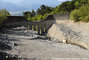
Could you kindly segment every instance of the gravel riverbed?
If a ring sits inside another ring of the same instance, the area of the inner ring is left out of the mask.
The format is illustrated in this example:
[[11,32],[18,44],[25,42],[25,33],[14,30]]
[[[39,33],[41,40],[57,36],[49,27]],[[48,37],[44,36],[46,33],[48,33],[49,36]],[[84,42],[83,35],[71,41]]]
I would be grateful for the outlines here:
[[36,60],[71,60],[75,59],[76,60],[81,60],[79,59],[84,60],[89,60],[89,50],[87,50],[75,45],[67,44],[59,43],[50,41],[49,39],[44,36],[40,36],[36,34],[38,33],[34,32],[33,31],[33,34],[31,30],[26,31],[28,30],[22,29],[22,27],[18,27],[16,28],[15,28],[11,30],[9,30],[7,36],[8,34],[8,38],[12,47],[12,50],[8,51],[5,51],[9,54],[16,55],[20,58],[28,58]]

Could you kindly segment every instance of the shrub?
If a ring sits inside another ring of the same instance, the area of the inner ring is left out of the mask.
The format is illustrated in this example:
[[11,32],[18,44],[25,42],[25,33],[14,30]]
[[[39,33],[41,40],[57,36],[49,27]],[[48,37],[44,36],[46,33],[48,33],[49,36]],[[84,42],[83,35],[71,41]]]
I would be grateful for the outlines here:
[[72,11],[70,15],[71,19],[75,21],[75,22],[79,21],[79,16],[80,18],[79,13],[79,11],[77,10],[73,10],[75,11]]
[[89,6],[85,6],[83,7],[82,7],[78,9],[73,10],[70,15],[70,19],[74,20],[75,22],[79,21],[88,22],[89,20],[89,11],[88,13],[89,9]]
[[85,22],[89,22],[89,15],[84,17],[86,18],[82,20]]
[[0,11],[0,27],[2,23],[6,18],[6,16],[2,13]]
[[5,9],[0,9],[0,28],[1,26],[3,21],[6,20],[7,16],[9,16],[10,15],[8,11]]

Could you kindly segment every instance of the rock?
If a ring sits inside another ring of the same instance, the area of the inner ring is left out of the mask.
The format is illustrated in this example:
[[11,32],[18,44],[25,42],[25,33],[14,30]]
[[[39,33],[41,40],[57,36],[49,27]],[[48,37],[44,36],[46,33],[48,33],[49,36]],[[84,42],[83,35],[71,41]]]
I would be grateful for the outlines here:
[[16,43],[14,43],[14,46],[18,46],[18,44]]

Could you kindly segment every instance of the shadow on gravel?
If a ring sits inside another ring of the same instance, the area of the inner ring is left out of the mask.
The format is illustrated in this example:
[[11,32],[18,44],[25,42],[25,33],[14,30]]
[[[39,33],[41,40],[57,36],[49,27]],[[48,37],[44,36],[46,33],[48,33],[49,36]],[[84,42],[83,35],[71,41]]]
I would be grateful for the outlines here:
[[8,34],[12,34],[22,36],[28,36],[32,35],[32,32],[27,32],[27,33],[23,31],[20,30],[20,31],[15,32],[17,31],[8,31]]
[[10,37],[9,41],[20,41],[18,40],[13,38],[11,39]]
[[17,55],[12,55],[5,52],[13,49],[12,48],[12,47],[9,41],[16,41],[16,39],[8,39],[8,35],[7,37],[6,33],[11,33],[11,35],[13,31],[3,31],[7,29],[3,29],[1,30],[0,28],[0,60],[19,60]]
[[8,54],[4,52],[0,52],[0,60],[18,60],[18,57],[12,57],[12,55],[10,54]]
[[0,41],[0,50],[4,50],[2,51],[7,50],[11,50],[12,49],[10,45],[9,46],[7,42],[4,42]]
[[4,51],[11,50],[12,50],[12,48],[10,44],[7,39],[6,39],[2,37],[1,39],[0,37],[0,60],[15,60],[13,59],[17,60],[17,57],[19,56],[14,56],[10,54],[8,54]]
[[33,38],[28,39],[31,40],[49,40],[49,38],[43,37],[38,37],[40,36]]

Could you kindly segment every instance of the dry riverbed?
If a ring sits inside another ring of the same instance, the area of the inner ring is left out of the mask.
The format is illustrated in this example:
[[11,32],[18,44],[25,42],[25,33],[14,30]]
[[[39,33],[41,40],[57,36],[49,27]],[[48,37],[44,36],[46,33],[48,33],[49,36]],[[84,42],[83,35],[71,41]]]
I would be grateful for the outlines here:
[[61,43],[53,42],[48,39],[44,36],[40,36],[36,34],[36,32],[31,33],[33,32],[29,30],[28,31],[28,32],[21,27],[17,27],[17,28],[12,29],[14,30],[9,30],[8,33],[8,38],[12,47],[12,50],[8,51],[6,51],[8,54],[12,54],[13,56],[17,56],[16,55],[20,58],[28,58],[36,60],[70,60],[68,59],[72,60],[73,59],[78,60],[82,59],[80,60],[89,60],[89,50],[86,50],[78,46],[69,44],[65,44]]

